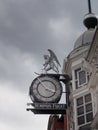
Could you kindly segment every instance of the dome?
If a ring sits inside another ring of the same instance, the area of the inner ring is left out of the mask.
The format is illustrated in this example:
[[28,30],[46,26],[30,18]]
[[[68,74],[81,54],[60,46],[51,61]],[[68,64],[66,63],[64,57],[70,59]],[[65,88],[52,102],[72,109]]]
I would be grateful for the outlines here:
[[95,31],[95,29],[90,29],[86,31],[81,35],[80,36],[76,41],[74,45],[74,49],[78,48],[79,47],[83,46],[87,44],[91,44]]

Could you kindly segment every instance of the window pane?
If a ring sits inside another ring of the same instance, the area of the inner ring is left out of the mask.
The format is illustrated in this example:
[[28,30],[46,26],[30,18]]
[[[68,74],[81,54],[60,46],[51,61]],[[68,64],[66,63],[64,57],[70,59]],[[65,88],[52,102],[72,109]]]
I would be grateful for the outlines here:
[[87,125],[82,126],[78,129],[81,130],[91,130],[90,125],[91,124],[87,124]]
[[76,89],[78,88],[78,81],[75,81]]
[[85,101],[86,103],[91,101],[91,94],[87,94],[85,97]]
[[84,114],[84,107],[82,106],[83,107],[79,107],[77,110],[77,114],[80,115]]
[[88,104],[86,106],[86,112],[88,112],[92,111],[92,103]]
[[90,77],[90,75],[88,71],[87,73],[87,81],[89,81]]
[[77,106],[79,106],[83,104],[83,97],[81,97],[77,99]]
[[80,71],[79,74],[79,85],[81,85],[85,83],[86,83],[86,72],[84,71]]
[[85,123],[85,121],[84,116],[80,116],[82,117],[78,117],[78,125],[81,125]]
[[86,121],[89,122],[93,120],[93,113],[92,112],[88,114],[86,114]]

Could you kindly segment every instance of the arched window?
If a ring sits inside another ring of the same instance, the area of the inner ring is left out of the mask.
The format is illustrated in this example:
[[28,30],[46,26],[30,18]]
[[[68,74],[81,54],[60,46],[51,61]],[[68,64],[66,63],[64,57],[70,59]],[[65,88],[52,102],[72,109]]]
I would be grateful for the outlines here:
[[88,83],[89,77],[89,72],[85,72],[87,71],[80,69],[82,68],[79,68],[74,71],[75,79],[75,85],[76,89],[77,89],[84,85]]

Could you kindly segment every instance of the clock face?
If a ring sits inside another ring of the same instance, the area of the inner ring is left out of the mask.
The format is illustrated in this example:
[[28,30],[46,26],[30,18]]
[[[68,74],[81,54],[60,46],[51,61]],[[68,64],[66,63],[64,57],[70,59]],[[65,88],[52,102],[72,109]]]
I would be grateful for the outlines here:
[[33,102],[42,102],[51,103],[58,102],[60,100],[62,92],[62,87],[60,82],[56,78],[48,76],[40,76],[35,79],[33,81],[30,87],[30,93],[29,91],[31,99]]

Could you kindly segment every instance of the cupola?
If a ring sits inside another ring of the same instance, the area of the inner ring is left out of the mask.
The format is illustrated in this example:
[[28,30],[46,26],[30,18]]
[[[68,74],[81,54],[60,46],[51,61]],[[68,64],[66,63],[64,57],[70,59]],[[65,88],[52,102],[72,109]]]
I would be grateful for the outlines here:
[[95,31],[95,27],[97,26],[98,20],[94,13],[93,14],[91,8],[91,4],[90,0],[88,0],[88,7],[89,11],[88,12],[85,16],[83,22],[85,26],[87,29],[81,36],[80,34],[80,36],[76,41],[74,45],[74,49],[75,49],[82,46],[86,45],[91,44]]

